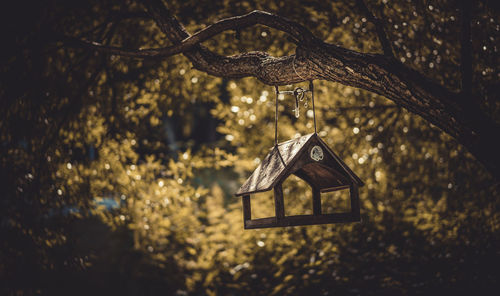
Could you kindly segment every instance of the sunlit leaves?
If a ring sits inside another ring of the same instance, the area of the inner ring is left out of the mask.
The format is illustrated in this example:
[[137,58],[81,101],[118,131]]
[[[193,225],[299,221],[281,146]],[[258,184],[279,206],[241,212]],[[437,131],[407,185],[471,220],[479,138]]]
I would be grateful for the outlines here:
[[[480,262],[496,262],[500,219],[497,207],[498,186],[463,147],[425,121],[373,93],[315,80],[315,101],[318,133],[367,184],[361,188],[362,223],[243,231],[240,201],[232,195],[274,145],[275,89],[250,78],[229,81],[196,71],[183,55],[161,60],[139,60],[48,46],[45,53],[20,50],[0,68],[7,78],[0,89],[5,109],[0,125],[0,159],[4,169],[1,225],[14,240],[2,240],[4,258],[22,258],[31,251],[32,257],[21,267],[12,259],[6,266],[26,272],[34,267],[46,270],[98,272],[111,268],[133,282],[168,283],[171,294],[220,295],[345,294],[369,294],[381,290],[400,295],[417,290],[435,292],[434,287],[453,287],[457,281],[491,277],[498,274],[482,270]],[[383,19],[398,61],[458,88],[458,13],[445,0],[422,5],[423,1],[366,1],[376,16]],[[364,52],[382,52],[373,27],[351,2],[324,2],[168,1],[169,7],[191,33],[224,17],[240,15],[255,9],[270,11],[302,23],[321,39]],[[147,48],[170,44],[151,19],[126,19],[89,31],[123,10],[140,11],[143,5],[128,0],[125,5],[90,2],[57,18],[54,25],[63,33],[130,48]],[[251,50],[265,50],[276,56],[293,54],[297,45],[287,40],[285,34],[258,26],[219,35],[203,44],[218,53],[228,55]],[[493,114],[498,107],[491,95],[497,72],[494,68],[498,25],[493,12],[487,10],[474,18],[475,72],[479,91],[491,94],[487,104]],[[288,95],[278,97],[278,138],[280,142],[314,131],[310,98],[300,103],[300,118],[293,116],[294,98]],[[311,210],[309,187],[292,177],[284,187],[287,213],[300,214]],[[264,202],[252,202],[253,215],[273,214],[271,193]],[[219,134],[209,141],[202,137],[209,124],[201,119],[210,119]],[[90,242],[80,242],[78,225],[91,233]],[[281,91],[309,85],[305,83],[292,86],[280,86]],[[99,250],[96,246],[100,240],[110,243]],[[330,207],[342,204],[336,199]],[[20,88],[14,80],[24,81]]]

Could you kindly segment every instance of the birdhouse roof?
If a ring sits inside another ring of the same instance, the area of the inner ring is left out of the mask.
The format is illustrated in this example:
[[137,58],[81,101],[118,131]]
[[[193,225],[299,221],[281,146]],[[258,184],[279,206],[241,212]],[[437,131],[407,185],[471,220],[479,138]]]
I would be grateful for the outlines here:
[[[294,174],[308,183],[324,192],[345,188],[354,183],[360,187],[364,184],[352,171],[321,139],[315,132],[304,136],[281,143],[272,148],[270,152],[251,175],[234,195],[239,196],[268,191],[275,187],[278,182],[284,181],[290,174]],[[316,160],[312,158],[312,150],[316,146],[320,146],[321,158]]]

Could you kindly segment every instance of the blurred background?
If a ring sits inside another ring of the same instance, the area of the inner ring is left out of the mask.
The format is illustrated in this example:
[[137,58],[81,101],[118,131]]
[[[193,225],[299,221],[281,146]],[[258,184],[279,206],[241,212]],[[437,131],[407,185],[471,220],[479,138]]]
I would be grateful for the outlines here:
[[[0,295],[397,295],[493,293],[491,289],[500,287],[500,243],[499,184],[461,145],[435,127],[384,98],[362,90],[324,81],[314,81],[318,133],[366,184],[360,190],[362,223],[252,230],[243,230],[241,201],[233,195],[274,144],[274,88],[251,78],[227,80],[196,71],[185,57],[180,55],[161,60],[144,60],[120,57],[67,46],[58,40],[64,35],[130,48],[153,48],[170,44],[146,13],[141,3],[134,1],[17,1],[2,11],[3,49],[0,66]],[[454,91],[459,87],[460,24],[456,1],[382,1],[367,1],[369,7],[383,19],[398,60]],[[353,1],[171,1],[166,4],[191,34],[220,19],[260,9],[284,16],[303,24],[322,40],[363,52],[381,52],[373,27]],[[474,91],[487,98],[483,107],[498,121],[500,106],[498,98],[499,75],[498,66],[499,8],[493,1],[475,1],[472,14],[474,73]],[[283,33],[256,25],[238,32],[227,31],[203,43],[213,51],[227,55],[253,50],[267,51],[276,57],[295,53],[295,46]],[[279,137],[281,142],[313,131],[311,106],[301,105],[300,118],[294,118],[294,97],[279,97]],[[311,196],[305,185],[293,179],[284,184],[286,214],[295,214],[312,212]],[[252,214],[261,218],[273,214],[271,194],[261,194],[252,201]],[[345,207],[347,200],[343,194],[324,196],[323,206],[332,212]],[[306,83],[282,88],[307,87]]]

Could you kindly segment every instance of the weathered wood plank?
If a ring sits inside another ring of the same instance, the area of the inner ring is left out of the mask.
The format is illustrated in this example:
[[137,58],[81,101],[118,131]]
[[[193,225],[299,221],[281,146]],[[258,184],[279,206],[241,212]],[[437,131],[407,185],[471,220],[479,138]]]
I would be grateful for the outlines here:
[[244,221],[251,220],[251,205],[250,196],[248,195],[244,195],[243,197],[242,195],[243,211],[243,217]]
[[273,227],[277,227],[277,221],[276,217],[269,217],[267,218],[262,218],[251,220],[246,221],[245,228],[247,229],[262,228]]
[[315,141],[316,140],[323,145],[322,146],[330,153],[328,153],[342,168],[341,172],[342,171],[348,174],[351,180],[355,182],[358,186],[363,186],[364,184],[362,180],[355,174],[335,152],[318,136],[319,137],[315,137]]
[[285,217],[284,205],[283,192],[282,187],[282,183],[278,183],[274,188],[275,208],[275,213],[277,220],[279,220]]
[[360,213],[359,196],[358,187],[356,184],[352,184],[350,187],[351,210],[352,217],[353,216],[356,220],[354,221],[360,221]]
[[288,168],[296,161],[297,156],[304,146],[314,134],[309,134],[299,138],[280,143],[271,150],[261,163],[235,194],[237,196],[259,192],[267,191],[274,187],[276,183],[282,181],[284,175],[288,172]]
[[321,189],[321,193],[326,193],[342,190],[350,188],[349,184],[344,186],[336,187]]
[[316,216],[314,215],[306,215],[288,216],[278,221],[275,217],[264,218],[252,220],[247,221],[246,227],[247,229],[266,228],[278,227],[311,225],[328,224],[340,223],[357,222],[356,217],[353,217],[351,213],[338,213],[334,214],[324,214]]
[[322,211],[321,206],[321,194],[319,189],[314,187],[312,188],[313,196],[312,200],[313,204],[313,214],[316,215],[321,215]]

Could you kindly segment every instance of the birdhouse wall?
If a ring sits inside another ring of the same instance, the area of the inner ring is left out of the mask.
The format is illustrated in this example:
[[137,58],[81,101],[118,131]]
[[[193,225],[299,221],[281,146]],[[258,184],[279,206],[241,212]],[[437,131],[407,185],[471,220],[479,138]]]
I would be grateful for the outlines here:
[[[321,190],[336,188],[342,189],[344,188],[348,188],[352,183],[349,176],[329,152],[329,148],[322,142],[318,141],[316,137],[312,137],[306,144],[297,156],[297,160],[287,169],[283,179],[288,178],[290,174],[294,174],[305,181],[312,187]],[[311,158],[311,150],[318,145],[323,150],[323,156],[321,160],[315,160]]]

